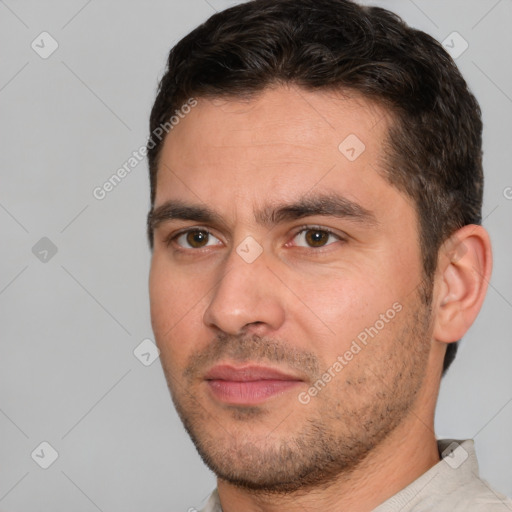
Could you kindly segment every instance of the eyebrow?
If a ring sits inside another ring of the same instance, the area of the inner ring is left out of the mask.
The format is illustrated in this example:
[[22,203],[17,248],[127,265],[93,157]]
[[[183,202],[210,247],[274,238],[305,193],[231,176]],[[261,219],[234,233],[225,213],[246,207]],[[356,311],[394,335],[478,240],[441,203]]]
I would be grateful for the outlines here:
[[[348,198],[335,194],[322,194],[309,197],[304,196],[291,203],[286,204],[271,204],[255,212],[255,219],[259,224],[270,227],[280,223],[292,221],[311,216],[330,216],[345,219],[370,226],[377,226],[379,223],[374,213]],[[205,205],[188,204],[180,200],[169,200],[148,213],[148,232],[151,233],[162,223],[173,220],[185,220],[208,224],[227,225],[221,215]]]
[[322,194],[309,197],[304,196],[297,201],[290,204],[286,204],[270,205],[255,213],[256,220],[263,225],[272,226],[283,222],[295,220],[311,216],[330,216],[350,220],[362,224],[366,224],[370,226],[375,226],[379,224],[374,213],[355,202],[343,196],[331,193],[332,194]]

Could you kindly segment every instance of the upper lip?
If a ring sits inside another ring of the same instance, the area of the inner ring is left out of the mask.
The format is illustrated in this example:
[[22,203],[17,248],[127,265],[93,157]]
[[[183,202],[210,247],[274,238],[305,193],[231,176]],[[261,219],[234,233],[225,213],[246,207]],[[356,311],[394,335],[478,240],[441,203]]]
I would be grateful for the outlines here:
[[229,365],[218,365],[211,368],[205,375],[205,380],[222,380],[240,382],[245,382],[267,380],[301,380],[300,378],[283,372],[274,368],[251,365],[247,366],[236,367]]

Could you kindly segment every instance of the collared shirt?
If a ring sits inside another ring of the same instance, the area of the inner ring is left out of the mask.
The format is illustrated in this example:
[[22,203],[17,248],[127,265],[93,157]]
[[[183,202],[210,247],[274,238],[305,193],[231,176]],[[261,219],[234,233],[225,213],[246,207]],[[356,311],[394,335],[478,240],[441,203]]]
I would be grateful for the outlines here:
[[[512,512],[512,500],[493,490],[488,483],[480,478],[473,440],[458,441],[452,440],[438,440],[438,446],[442,459],[434,466],[409,485],[377,507],[373,512]],[[222,512],[217,490],[214,490],[202,512]]]

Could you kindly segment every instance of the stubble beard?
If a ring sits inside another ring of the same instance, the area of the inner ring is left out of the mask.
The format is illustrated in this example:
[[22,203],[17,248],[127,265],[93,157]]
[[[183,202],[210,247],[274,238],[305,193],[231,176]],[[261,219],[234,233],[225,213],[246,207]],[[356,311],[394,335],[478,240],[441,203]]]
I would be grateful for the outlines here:
[[[393,345],[393,350],[386,352],[387,359],[371,358],[371,342],[363,350],[370,356],[361,360],[359,355],[349,364],[360,371],[346,374],[348,366],[307,405],[301,404],[294,395],[295,408],[281,413],[261,407],[230,406],[222,414],[215,414],[207,410],[195,392],[194,377],[206,366],[227,357],[235,361],[271,362],[285,362],[291,367],[301,368],[315,380],[321,374],[319,361],[314,354],[295,351],[279,342],[256,336],[243,337],[221,336],[212,342],[207,349],[193,355],[182,377],[178,382],[163,360],[163,367],[175,407],[200,456],[208,467],[221,479],[235,486],[260,493],[275,494],[286,494],[329,486],[342,475],[348,475],[403,422],[412,409],[424,378],[429,353],[431,329],[431,309],[422,301],[418,300],[393,337],[383,341]],[[268,421],[267,414],[276,415],[275,428],[253,434],[259,422]],[[294,421],[294,411],[298,408],[302,415],[306,406],[311,408],[306,419]],[[295,426],[292,432],[282,431],[285,424]],[[345,396],[358,397],[356,401],[344,401]]]

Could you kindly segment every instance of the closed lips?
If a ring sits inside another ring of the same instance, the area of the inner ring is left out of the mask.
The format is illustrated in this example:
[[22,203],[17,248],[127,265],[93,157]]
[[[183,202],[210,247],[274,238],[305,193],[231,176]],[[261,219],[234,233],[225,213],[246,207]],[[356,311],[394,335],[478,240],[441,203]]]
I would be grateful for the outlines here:
[[268,380],[299,381],[303,379],[287,374],[275,369],[266,367],[250,366],[237,368],[227,365],[218,365],[209,370],[205,376],[205,380],[221,380],[237,382],[246,382]]

